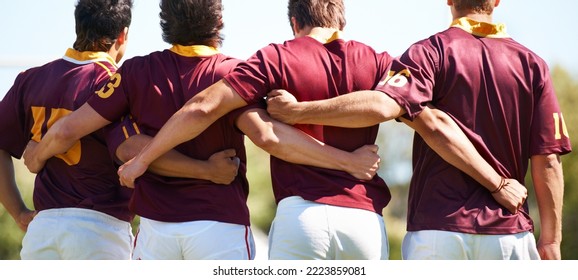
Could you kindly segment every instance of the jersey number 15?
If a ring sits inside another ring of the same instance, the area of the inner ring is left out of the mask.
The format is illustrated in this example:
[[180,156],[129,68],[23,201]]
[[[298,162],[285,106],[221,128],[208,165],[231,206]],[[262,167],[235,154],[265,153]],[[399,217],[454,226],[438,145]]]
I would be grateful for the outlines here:
[[[42,137],[42,127],[45,125],[48,130],[58,119],[59,119],[71,113],[72,111],[66,109],[58,108],[50,108],[50,115],[47,121],[47,111],[45,107],[32,106],[31,108],[34,120],[33,126],[31,130],[32,136],[32,140],[39,142]],[[63,154],[57,155],[55,157],[59,158],[66,162],[69,165],[75,165],[79,163],[81,156],[81,144],[78,140],[68,151]]]

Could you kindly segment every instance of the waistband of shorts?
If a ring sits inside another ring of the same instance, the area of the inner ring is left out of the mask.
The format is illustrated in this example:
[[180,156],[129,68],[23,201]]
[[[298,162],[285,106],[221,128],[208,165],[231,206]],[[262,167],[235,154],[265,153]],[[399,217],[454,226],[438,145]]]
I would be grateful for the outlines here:
[[89,209],[79,208],[55,208],[51,209],[46,209],[38,212],[35,218],[38,217],[80,217],[91,218],[103,222],[116,224],[120,226],[129,225],[131,224],[126,221],[121,220],[117,218],[99,211]]
[[277,207],[280,208],[296,206],[303,207],[305,206],[310,207],[321,207],[338,208],[347,209],[351,211],[369,212],[378,216],[381,216],[381,214],[376,212],[361,208],[344,206],[330,204],[326,203],[307,200],[300,196],[294,195],[296,196],[289,196],[283,199],[278,203]]

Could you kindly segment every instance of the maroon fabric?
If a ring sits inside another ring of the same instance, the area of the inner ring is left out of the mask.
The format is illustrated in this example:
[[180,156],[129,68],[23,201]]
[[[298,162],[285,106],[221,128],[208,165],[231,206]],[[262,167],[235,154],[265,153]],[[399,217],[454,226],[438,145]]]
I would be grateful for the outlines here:
[[[244,144],[244,135],[234,126],[234,122],[241,110],[237,110],[218,120],[200,135],[194,139],[177,146],[177,150],[195,159],[206,160],[214,153],[231,148],[235,149],[241,161],[238,177],[228,186],[220,185],[204,180],[162,177],[148,172],[136,180],[134,194],[129,207],[140,216],[159,221],[170,222],[182,222],[200,220],[211,220],[246,225],[250,224],[248,208],[246,204],[249,189],[246,177],[246,156]],[[196,94],[220,79],[240,61],[220,54],[204,57],[190,57],[180,55],[170,50],[160,52],[154,52],[146,56],[132,58],[124,62],[117,72],[118,85],[105,99],[96,95],[87,102],[100,114],[110,120],[117,120],[130,113],[143,134],[154,136],[166,121],[191,98]],[[110,83],[116,83],[113,76]]]
[[[565,134],[556,139],[556,131],[562,131],[561,122],[555,122],[554,115],[561,116],[547,65],[543,60],[511,38],[486,38],[474,36],[458,27],[449,29],[413,45],[401,57],[392,63],[392,72],[400,73],[406,72],[377,87],[400,103],[408,113],[406,117],[411,119],[421,112],[427,103],[431,103],[454,118],[480,152],[503,176],[514,178],[523,183],[528,169],[529,159],[532,155],[556,153],[565,154],[571,150],[569,139]],[[499,205],[487,190],[471,178],[446,162],[428,147],[420,136],[416,134],[414,140],[413,161],[414,171],[409,194],[408,230],[443,230],[482,234],[507,234],[533,230],[533,223],[528,213],[527,202],[520,214],[513,215]]]
[[[28,142],[36,130],[36,138],[45,134],[47,130],[57,119],[81,106],[109,77],[108,73],[116,71],[116,66],[106,61],[91,62],[87,61],[78,61],[65,57],[42,66],[28,70],[20,74],[0,104],[0,144],[0,148],[9,152],[15,157],[20,158]],[[133,216],[127,208],[131,190],[120,186],[115,166],[107,151],[102,132],[100,130],[81,139],[79,146],[75,146],[63,157],[54,157],[48,160],[44,168],[37,174],[33,196],[34,206],[37,211],[54,208],[78,207],[100,211],[126,221],[132,220]],[[67,163],[63,159],[72,160]],[[75,155],[80,157],[75,159]]]
[[[354,41],[335,40],[324,45],[311,37],[302,37],[279,44],[272,44],[258,51],[247,62],[243,62],[230,74],[224,78],[249,104],[263,99],[271,89],[284,89],[293,94],[300,101],[326,99],[358,90],[374,89],[381,76],[385,74],[391,58],[387,53],[376,53],[372,48]],[[271,173],[274,193],[277,202],[288,196],[300,196],[307,200],[340,206],[364,209],[381,214],[391,197],[388,187],[378,175],[369,181],[361,181],[344,172],[289,163],[271,156]],[[355,129],[342,128],[314,125],[296,125],[295,127],[323,142],[340,149],[352,151],[366,144],[374,144],[379,126]]]

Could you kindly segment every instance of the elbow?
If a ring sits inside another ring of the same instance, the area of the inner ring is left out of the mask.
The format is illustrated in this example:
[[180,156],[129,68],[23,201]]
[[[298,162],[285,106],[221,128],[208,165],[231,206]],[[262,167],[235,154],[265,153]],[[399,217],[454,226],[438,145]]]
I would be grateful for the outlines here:
[[138,154],[139,150],[135,149],[129,145],[125,142],[120,145],[116,150],[116,157],[123,163],[128,161],[135,157]]
[[64,117],[55,123],[48,131],[53,133],[54,141],[64,143],[68,143],[77,141],[82,137],[76,133],[78,130],[71,126],[67,124],[68,120],[68,117]]
[[134,156],[131,155],[131,153],[126,151],[127,150],[122,149],[119,147],[116,151],[116,156],[119,161],[123,163],[125,163],[134,157]]
[[545,158],[545,164],[547,168],[561,168],[562,162],[561,163],[561,158],[559,154],[549,154],[544,156]]
[[267,135],[260,135],[259,137],[251,138],[252,142],[257,146],[263,150],[269,153],[274,155],[277,154],[277,149],[279,145],[279,143],[278,139],[271,137]]
[[270,154],[274,155],[278,154],[279,144],[280,142],[278,137],[274,133],[273,129],[270,127],[265,130],[262,129],[249,135],[248,136],[255,145]]
[[461,130],[455,124],[451,118],[447,115],[438,111],[426,109],[419,114],[413,121],[402,119],[405,123],[417,132],[430,146],[435,145],[453,142],[457,136],[458,138],[457,132]]
[[385,122],[390,120],[394,118],[385,110],[383,110],[383,107],[377,106],[371,106],[370,110],[367,113],[367,118],[371,118],[371,122],[377,124]]
[[150,141],[151,137],[141,134],[137,134],[131,136],[123,142],[118,146],[115,152],[116,157],[122,162],[126,162],[132,159],[138,155],[141,151]]
[[416,119],[420,124],[421,129],[423,134],[433,134],[446,132],[452,130],[448,129],[453,126],[453,121],[447,114],[440,112],[442,111],[436,110],[427,109],[420,113]]
[[377,93],[373,93],[375,97],[369,106],[368,105],[370,115],[374,118],[377,123],[380,123],[388,121],[403,115],[405,112],[397,102],[387,95],[378,91]]
[[212,113],[210,109],[201,107],[196,107],[188,106],[180,109],[173,117],[174,118],[176,117],[181,120],[182,123],[194,123],[199,121],[200,120],[206,119],[210,117]]
[[224,113],[220,112],[218,108],[209,103],[205,103],[201,102],[195,102],[187,104],[178,111],[173,115],[172,119],[178,123],[183,124],[195,124],[206,125],[207,127],[221,117]]
[[545,169],[561,169],[561,158],[559,154],[553,153],[555,154],[551,154],[537,155],[531,157],[531,162],[533,166],[538,166]]

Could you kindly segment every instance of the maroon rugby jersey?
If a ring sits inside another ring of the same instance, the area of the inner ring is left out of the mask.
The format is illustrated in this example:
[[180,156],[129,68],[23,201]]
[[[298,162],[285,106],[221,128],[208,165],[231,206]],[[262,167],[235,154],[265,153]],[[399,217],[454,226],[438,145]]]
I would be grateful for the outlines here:
[[[452,27],[427,39],[414,44],[398,59],[394,60],[390,73],[377,88],[392,97],[405,108],[410,119],[419,114],[427,103],[431,103],[454,118],[480,152],[502,176],[514,178],[523,183],[528,167],[530,157],[534,155],[555,153],[564,154],[571,151],[571,147],[546,63],[535,54],[506,35],[504,26],[476,22],[463,18],[455,21]],[[413,156],[414,173],[410,187],[407,229],[411,231],[424,230],[443,230],[479,234],[509,234],[533,230],[533,223],[528,213],[527,202],[520,214],[512,215],[494,200],[490,192],[468,176],[446,162],[428,147],[420,136],[415,134]]]
[[[380,78],[386,71],[391,58],[387,53],[378,54],[371,48],[361,43],[334,38],[325,44],[307,36],[287,41],[283,44],[271,44],[260,50],[246,62],[242,62],[233,72],[224,78],[249,104],[262,99],[271,89],[284,89],[291,93],[300,101],[326,99],[354,91],[371,89],[375,87]],[[271,173],[274,194],[277,202],[289,196],[300,196],[307,200],[334,205],[369,210],[380,214],[391,198],[389,190],[385,182],[377,174],[371,181],[361,181],[345,172],[289,163],[271,156]],[[379,126],[351,129],[317,125],[294,125],[299,129],[327,144],[346,151],[352,151],[366,144],[375,144]]]
[[[103,89],[87,101],[99,114],[111,121],[117,121],[127,114],[131,115],[138,128],[129,123],[121,124],[127,130],[116,136],[126,137],[135,133],[143,133],[153,137],[171,116],[195,95],[220,79],[234,68],[239,61],[219,53],[216,49],[204,46],[175,46],[168,50],[126,60],[109,82]],[[243,134],[233,125],[240,110],[236,110],[218,120],[197,137],[176,147],[178,151],[195,159],[206,160],[213,154],[226,149],[233,148],[241,160],[238,176],[231,184],[226,186],[203,180],[166,177],[147,172],[136,180],[134,194],[130,204],[130,209],[142,217],[165,222],[183,222],[199,220],[211,220],[246,225],[250,225],[249,212],[246,203],[248,195],[248,182],[246,178],[246,159]],[[112,140],[114,146],[121,142]]]
[[[78,52],[69,48],[63,58],[54,61],[43,66],[30,69],[20,74],[0,104],[0,147],[16,158],[20,158],[29,140],[33,139],[39,141],[53,123],[60,118],[70,113],[79,107],[102,86],[115,71],[117,67],[114,61],[108,54],[100,52]],[[83,138],[64,155],[59,155],[48,160],[45,166],[36,176],[33,196],[34,206],[37,211],[54,208],[65,208],[69,207],[84,208],[100,211],[126,221],[131,221],[133,216],[128,209],[128,200],[132,191],[119,185],[119,181],[113,161],[107,152],[102,129]]]

